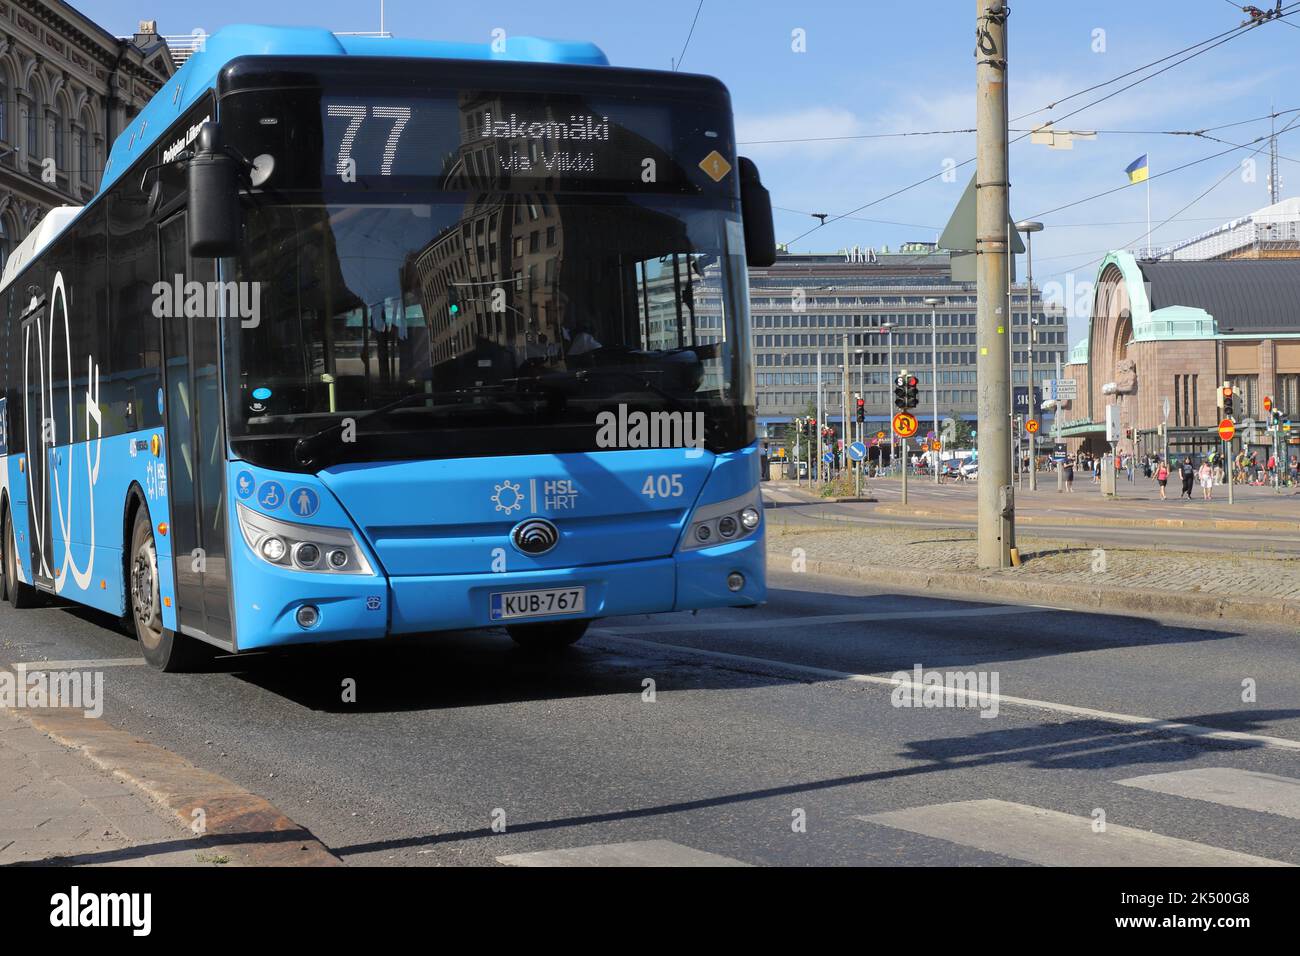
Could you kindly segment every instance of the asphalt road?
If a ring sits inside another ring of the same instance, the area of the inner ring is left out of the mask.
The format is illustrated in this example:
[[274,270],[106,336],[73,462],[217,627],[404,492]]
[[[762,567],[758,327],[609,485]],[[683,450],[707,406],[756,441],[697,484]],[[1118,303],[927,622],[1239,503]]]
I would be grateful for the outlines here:
[[[106,719],[266,796],[349,862],[420,865],[647,860],[683,863],[716,858],[757,865],[843,864],[1236,863],[1233,852],[1300,865],[1300,662],[1294,633],[1257,628],[1234,630],[1013,605],[939,600],[809,575],[775,573],[766,607],[605,621],[573,650],[541,658],[520,651],[499,631],[446,635],[403,648],[353,648],[217,660],[205,674],[165,675],[135,664],[105,668]],[[63,608],[14,611],[0,608],[0,661],[135,659],[138,646],[96,614]],[[996,716],[982,717],[978,707],[897,708],[882,678],[914,666],[998,675]],[[1071,707],[1193,724],[1201,730],[1161,727],[1076,712]],[[341,701],[347,679],[356,681],[356,704]],[[1229,739],[1203,736],[1207,727],[1246,735]],[[1246,679],[1255,681],[1255,702],[1241,700]],[[1095,812],[1104,811],[1108,831],[1094,832]]]

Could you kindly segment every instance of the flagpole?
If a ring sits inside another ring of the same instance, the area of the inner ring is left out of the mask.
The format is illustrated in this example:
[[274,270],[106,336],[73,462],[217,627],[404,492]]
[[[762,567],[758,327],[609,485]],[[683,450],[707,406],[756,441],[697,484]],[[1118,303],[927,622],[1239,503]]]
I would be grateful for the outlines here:
[[1147,175],[1146,179],[1147,185],[1147,238],[1148,242],[1147,251],[1147,259],[1151,258],[1152,252],[1151,219],[1151,194],[1149,164],[1149,153],[1146,158],[1147,160]]

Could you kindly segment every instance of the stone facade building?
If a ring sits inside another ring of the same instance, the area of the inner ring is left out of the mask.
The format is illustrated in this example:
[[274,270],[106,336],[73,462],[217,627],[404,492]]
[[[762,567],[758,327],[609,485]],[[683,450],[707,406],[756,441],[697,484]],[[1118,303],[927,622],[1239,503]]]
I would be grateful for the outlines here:
[[130,38],[116,38],[66,3],[55,0],[0,0],[0,265],[49,210],[60,205],[81,206],[95,193],[111,142],[175,71],[171,52],[152,21],[141,22],[139,32]]
[[1228,381],[1236,387],[1235,415],[1246,444],[1266,459],[1271,438],[1265,427],[1264,397],[1272,398],[1274,407],[1300,420],[1300,258],[1226,258],[1207,261],[1139,260],[1126,251],[1108,254],[1098,271],[1088,337],[1072,349],[1065,376],[1076,379],[1079,398],[1063,410],[1063,433],[1072,449],[1105,450],[1106,405],[1118,404],[1123,437],[1118,448],[1139,453],[1199,454],[1218,450],[1219,386]]

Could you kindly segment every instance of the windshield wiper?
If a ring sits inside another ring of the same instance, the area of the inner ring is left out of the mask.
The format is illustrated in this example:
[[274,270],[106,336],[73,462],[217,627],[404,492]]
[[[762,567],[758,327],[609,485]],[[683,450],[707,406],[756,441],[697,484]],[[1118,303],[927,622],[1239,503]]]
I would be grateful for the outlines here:
[[310,435],[299,438],[294,445],[294,456],[302,465],[311,465],[315,460],[314,448],[319,441],[335,433],[343,430],[345,423],[350,420],[364,420],[388,413],[403,406],[430,399],[432,394],[424,392],[414,392],[403,396],[355,418],[346,415],[338,421]]

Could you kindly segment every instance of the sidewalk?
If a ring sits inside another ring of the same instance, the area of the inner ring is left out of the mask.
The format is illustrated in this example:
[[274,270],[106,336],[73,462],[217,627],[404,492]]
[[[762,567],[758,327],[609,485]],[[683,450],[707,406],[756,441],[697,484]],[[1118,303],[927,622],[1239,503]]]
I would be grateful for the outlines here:
[[1277,558],[1117,547],[1100,548],[1020,532],[1016,538],[1023,567],[984,571],[977,566],[974,529],[877,525],[853,526],[784,516],[766,527],[770,567],[854,578],[876,584],[915,590],[1028,601],[1116,612],[1176,614],[1206,619],[1300,625],[1300,561],[1284,555]]
[[[1202,502],[1199,486],[1194,489],[1192,501],[1179,500],[1177,487],[1172,483],[1163,502],[1151,482],[1139,477],[1133,484],[1120,480],[1115,498],[1104,498],[1096,485],[1076,479],[1073,493],[1057,493],[1054,474],[1041,474],[1038,491],[1016,488],[1017,521],[1036,524],[1083,525],[1102,527],[1158,527],[1211,531],[1237,530],[1300,531],[1300,498],[1293,489],[1283,489],[1279,495],[1270,487],[1244,486],[1234,489],[1235,503],[1228,505],[1226,487],[1215,487],[1212,502]],[[930,481],[908,478],[909,504],[901,504],[901,482],[895,478],[871,479],[867,493],[876,498],[875,514],[905,517],[935,517],[974,522],[976,513],[976,482],[934,484]],[[791,481],[766,482],[764,486],[813,501],[823,500]]]
[[[135,866],[339,866],[341,862],[311,834],[263,798],[160,747],[111,726],[102,718],[87,718],[81,710],[0,707],[0,865]],[[190,828],[197,822],[202,834]]]
[[174,866],[216,865],[217,857],[204,858],[199,840],[177,820],[164,818],[142,793],[97,768],[72,748],[63,746],[6,710],[0,710],[0,864]]

